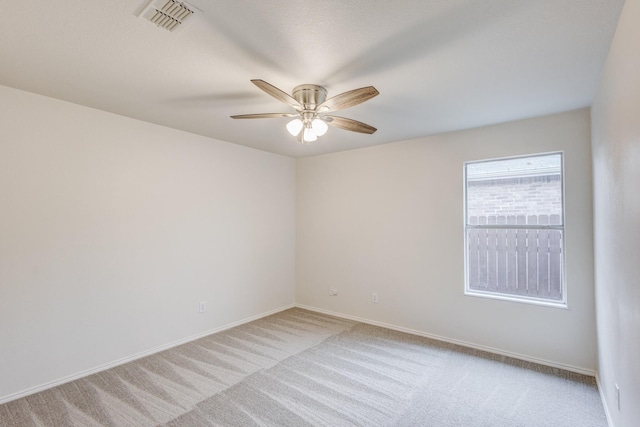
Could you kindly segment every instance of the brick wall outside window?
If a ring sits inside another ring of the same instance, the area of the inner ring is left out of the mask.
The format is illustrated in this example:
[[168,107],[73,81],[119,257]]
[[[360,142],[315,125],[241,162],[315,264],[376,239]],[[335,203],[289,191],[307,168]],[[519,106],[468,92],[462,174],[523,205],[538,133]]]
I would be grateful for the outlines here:
[[562,209],[559,189],[561,185],[561,177],[558,173],[553,175],[496,179],[473,181],[468,182],[467,205],[468,216],[539,215],[545,215],[558,214]]

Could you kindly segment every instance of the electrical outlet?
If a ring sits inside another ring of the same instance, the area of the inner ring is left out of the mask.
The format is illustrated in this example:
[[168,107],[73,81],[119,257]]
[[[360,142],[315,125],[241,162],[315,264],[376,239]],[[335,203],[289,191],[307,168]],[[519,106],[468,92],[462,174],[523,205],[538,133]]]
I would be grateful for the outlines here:
[[206,301],[200,301],[199,306],[199,313],[202,313],[206,311]]
[[329,296],[337,296],[338,294],[338,290],[336,288],[330,287],[329,290]]
[[378,303],[378,294],[374,292],[373,294],[372,292],[372,300],[371,298],[372,303]]
[[616,401],[616,405],[619,412],[620,410],[620,390],[618,384],[616,384],[618,383],[614,384],[615,388]]

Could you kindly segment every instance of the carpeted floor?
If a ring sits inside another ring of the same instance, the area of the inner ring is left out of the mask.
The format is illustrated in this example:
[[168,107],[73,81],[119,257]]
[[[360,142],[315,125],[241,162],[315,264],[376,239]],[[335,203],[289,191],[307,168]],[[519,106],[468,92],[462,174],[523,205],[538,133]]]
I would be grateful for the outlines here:
[[380,426],[554,426],[606,427],[607,423],[596,385],[593,378],[368,325],[298,309],[292,309],[69,383],[0,406],[0,426]]

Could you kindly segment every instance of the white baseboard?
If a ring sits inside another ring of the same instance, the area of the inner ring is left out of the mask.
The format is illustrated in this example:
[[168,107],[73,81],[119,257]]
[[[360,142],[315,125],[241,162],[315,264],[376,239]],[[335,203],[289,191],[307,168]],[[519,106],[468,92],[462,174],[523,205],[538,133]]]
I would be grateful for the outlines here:
[[2,404],[51,388],[97,373],[159,352],[214,334],[279,312],[295,307],[295,304],[290,304],[285,306],[278,308],[228,324],[194,335],[145,351],[104,364],[63,378],[30,388],[8,395],[0,397],[0,404]]
[[512,358],[535,363],[546,366],[572,372],[594,377],[596,376],[596,372],[591,370],[542,359],[489,347],[428,333],[368,319],[358,317],[310,306],[299,304],[295,304],[296,307],[342,318],[394,330],[458,345]]
[[607,423],[609,427],[614,427],[614,425],[604,394],[603,389],[601,386],[599,375],[596,372],[595,379],[596,377],[596,382],[600,395],[601,400],[604,408],[605,416],[606,414]]

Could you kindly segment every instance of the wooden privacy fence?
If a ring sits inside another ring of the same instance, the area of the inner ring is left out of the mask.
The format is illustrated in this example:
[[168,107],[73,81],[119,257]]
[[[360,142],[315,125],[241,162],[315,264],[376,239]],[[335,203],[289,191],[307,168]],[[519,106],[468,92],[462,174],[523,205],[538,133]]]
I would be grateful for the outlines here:
[[[563,241],[562,230],[556,229],[534,228],[539,225],[561,224],[560,215],[511,215],[507,216],[469,216],[469,225],[488,225],[492,228],[467,228],[469,289],[473,290],[495,292],[510,295],[520,295],[559,301],[563,300],[562,289],[562,255]],[[500,229],[500,225],[508,226]]]

